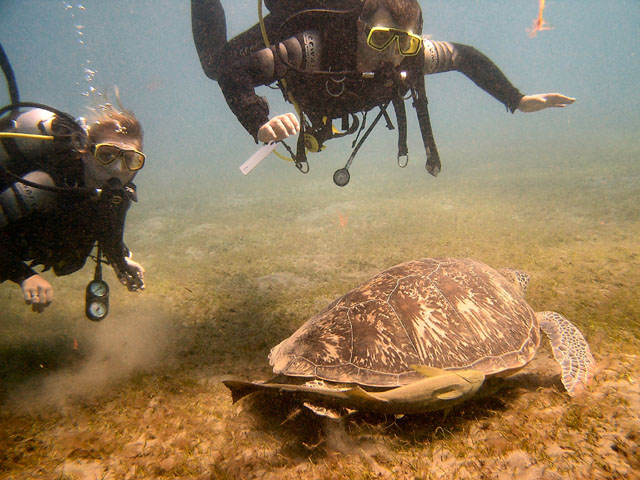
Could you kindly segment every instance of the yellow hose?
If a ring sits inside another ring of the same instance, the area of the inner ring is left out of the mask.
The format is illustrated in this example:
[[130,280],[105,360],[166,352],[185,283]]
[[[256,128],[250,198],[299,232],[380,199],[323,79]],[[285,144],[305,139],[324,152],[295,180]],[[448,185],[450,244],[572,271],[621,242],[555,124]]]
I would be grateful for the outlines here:
[[33,139],[50,140],[54,140],[54,136],[48,135],[30,134],[22,133],[4,132],[0,132],[0,138],[26,138]]
[[263,0],[258,0],[258,8],[259,22],[262,35],[266,48],[270,48],[270,43],[268,37],[268,36],[264,22],[263,12],[262,8]]

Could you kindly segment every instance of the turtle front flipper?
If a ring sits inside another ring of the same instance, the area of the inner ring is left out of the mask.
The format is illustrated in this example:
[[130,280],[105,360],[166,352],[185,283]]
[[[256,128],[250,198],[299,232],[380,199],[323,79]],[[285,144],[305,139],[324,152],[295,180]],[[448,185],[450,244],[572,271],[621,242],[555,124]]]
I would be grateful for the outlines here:
[[555,359],[560,363],[562,371],[562,381],[569,395],[573,396],[579,393],[586,387],[593,377],[595,368],[595,361],[588,345],[582,334],[572,323],[559,313],[548,311],[536,313],[541,329],[549,338]]

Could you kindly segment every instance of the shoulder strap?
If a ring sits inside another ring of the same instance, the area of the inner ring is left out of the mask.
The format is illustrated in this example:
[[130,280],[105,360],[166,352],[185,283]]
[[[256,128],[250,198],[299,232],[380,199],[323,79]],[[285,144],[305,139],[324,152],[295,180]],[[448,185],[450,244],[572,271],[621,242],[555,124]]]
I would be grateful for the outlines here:
[[441,170],[441,164],[439,156],[432,131],[428,109],[428,104],[424,74],[420,72],[417,77],[415,87],[412,88],[413,105],[416,110],[427,159],[425,167],[430,175],[437,176]]
[[[392,100],[398,126],[398,152],[397,156],[398,160],[398,164],[402,167],[406,166],[408,162],[407,132],[407,123],[406,110],[403,97],[397,96],[392,99]],[[405,162],[401,164],[401,157],[407,157]]]

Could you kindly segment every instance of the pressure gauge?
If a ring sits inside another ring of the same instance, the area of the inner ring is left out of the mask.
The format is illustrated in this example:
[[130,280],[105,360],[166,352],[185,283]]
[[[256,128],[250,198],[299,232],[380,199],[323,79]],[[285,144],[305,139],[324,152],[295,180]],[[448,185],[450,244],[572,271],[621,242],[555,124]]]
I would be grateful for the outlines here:
[[101,321],[107,316],[109,307],[109,301],[108,296],[109,292],[109,288],[107,283],[101,280],[93,280],[87,285],[86,292],[86,302],[85,311],[86,315],[90,320],[97,321]]
[[342,187],[346,186],[349,183],[350,177],[349,171],[345,168],[343,168],[335,171],[333,176],[333,180],[336,185]]
[[107,305],[100,301],[94,301],[87,305],[87,316],[92,320],[96,321],[100,321],[105,318],[108,312],[108,309]]
[[108,293],[108,286],[105,281],[95,280],[89,283],[88,287],[87,287],[91,294],[97,297],[105,297]]

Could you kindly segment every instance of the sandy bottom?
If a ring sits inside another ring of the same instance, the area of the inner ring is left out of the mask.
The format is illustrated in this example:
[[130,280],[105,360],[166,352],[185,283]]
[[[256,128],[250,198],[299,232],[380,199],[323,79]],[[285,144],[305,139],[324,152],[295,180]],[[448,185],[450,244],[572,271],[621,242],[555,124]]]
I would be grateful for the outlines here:
[[[31,314],[20,300],[18,289],[5,283],[0,287],[0,456],[0,479],[109,479],[176,478],[195,479],[341,479],[403,478],[410,479],[640,479],[640,288],[639,165],[635,156],[613,162],[604,177],[598,165],[580,164],[568,172],[561,165],[541,171],[525,165],[483,166],[482,176],[471,167],[436,179],[426,178],[420,168],[386,171],[383,177],[360,172],[344,190],[330,184],[330,174],[304,177],[286,173],[271,181],[252,176],[232,188],[196,182],[179,191],[141,189],[142,202],[130,212],[126,241],[147,269],[147,289],[141,295],[127,294],[108,271],[106,277],[111,286],[111,314],[99,325],[83,318],[84,288],[92,276],[91,265],[72,277],[53,279],[57,299],[44,315]],[[496,267],[515,267],[531,273],[528,300],[535,310],[557,310],[574,322],[587,337],[597,361],[596,376],[588,391],[574,399],[564,393],[557,366],[545,342],[531,364],[510,379],[497,395],[464,403],[448,412],[399,417],[357,414],[338,421],[321,418],[283,399],[257,396],[233,404],[222,379],[269,379],[268,350],[334,299],[379,271],[403,261],[428,256],[474,257]]]

